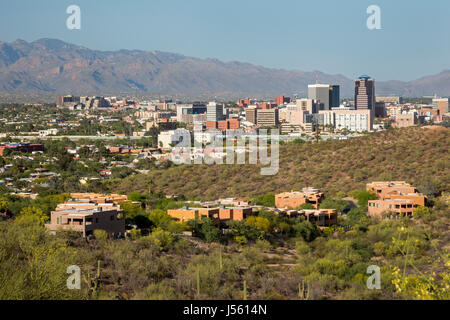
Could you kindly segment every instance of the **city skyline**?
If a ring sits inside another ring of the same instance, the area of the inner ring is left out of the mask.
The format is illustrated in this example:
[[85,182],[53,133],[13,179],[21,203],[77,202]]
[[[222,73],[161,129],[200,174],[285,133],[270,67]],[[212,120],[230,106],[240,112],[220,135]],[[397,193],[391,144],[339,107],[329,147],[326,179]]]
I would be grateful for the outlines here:
[[[348,1],[343,4],[326,1],[326,11],[322,3],[296,3],[292,1],[282,1],[275,4],[267,1],[261,2],[256,6],[254,2],[217,4],[202,1],[186,4],[177,1],[144,3],[140,1],[125,5],[117,1],[91,3],[81,0],[76,3],[81,9],[81,30],[70,30],[66,29],[67,7],[74,3],[62,0],[56,5],[50,1],[10,3],[0,11],[0,40],[8,42],[20,39],[32,41],[42,38],[53,38],[99,50],[136,49],[140,50],[172,52],[200,58],[216,58],[222,61],[241,61],[272,68],[307,71],[319,70],[330,74],[341,74],[352,79],[358,77],[362,70],[379,81],[394,80],[412,80],[450,68],[447,58],[450,52],[450,45],[447,35],[450,27],[445,24],[445,14],[450,8],[450,3],[436,0],[430,7],[404,1],[393,3],[386,1],[376,1],[381,10],[381,30],[369,30],[365,24],[369,16],[365,10],[374,3],[367,1]],[[280,18],[274,16],[273,12],[281,12]],[[307,12],[320,12],[313,16]],[[219,20],[216,16],[229,17]]]

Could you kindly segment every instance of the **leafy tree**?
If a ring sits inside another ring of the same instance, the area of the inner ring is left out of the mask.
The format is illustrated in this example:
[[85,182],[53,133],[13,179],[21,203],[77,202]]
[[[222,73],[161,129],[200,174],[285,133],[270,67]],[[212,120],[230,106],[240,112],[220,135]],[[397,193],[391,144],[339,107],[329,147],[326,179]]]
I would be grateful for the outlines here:
[[43,224],[49,220],[49,216],[43,212],[40,208],[32,207],[27,207],[23,209],[22,209],[20,213],[21,216],[34,216],[38,218],[41,224]]
[[227,224],[231,231],[233,236],[236,238],[236,237],[241,236],[245,237],[246,239],[255,240],[260,236],[260,234],[259,230],[246,223],[245,221],[239,221],[231,220],[227,222]]
[[275,195],[272,193],[269,193],[262,195],[255,198],[252,202],[256,204],[257,205],[261,205],[267,207],[274,207],[275,205]]
[[316,225],[311,223],[308,221],[302,220],[304,221],[299,221],[292,225],[292,231],[295,237],[302,237],[305,241],[310,242],[317,238],[320,234],[320,233]]
[[271,227],[270,221],[266,218],[261,217],[257,216],[251,216],[246,219],[246,223],[250,226],[258,230],[259,231],[261,236],[263,236],[270,231],[270,225]]
[[359,206],[366,207],[368,206],[368,201],[371,200],[377,200],[377,195],[374,193],[370,192],[366,190],[357,190],[352,192],[352,196],[357,200]]
[[320,205],[320,209],[335,209],[339,212],[341,213],[348,207],[350,203],[348,201],[344,200],[335,199],[331,198],[325,198],[321,203]]
[[96,239],[100,241],[106,241],[108,238],[109,237],[107,232],[105,230],[99,229],[95,229],[93,233],[95,238]]
[[368,219],[366,212],[363,208],[352,208],[347,214],[347,218],[346,223],[347,223],[352,226],[356,225],[357,224],[362,224],[367,223]]
[[300,209],[315,209],[313,205],[310,203],[305,203],[301,205],[297,208]]
[[214,224],[211,219],[207,218],[203,218],[202,221],[201,232],[204,239],[207,243],[215,242],[219,241],[220,236],[220,232],[216,226]]
[[414,210],[413,215],[415,217],[422,218],[429,217],[431,214],[430,209],[428,207],[420,206]]

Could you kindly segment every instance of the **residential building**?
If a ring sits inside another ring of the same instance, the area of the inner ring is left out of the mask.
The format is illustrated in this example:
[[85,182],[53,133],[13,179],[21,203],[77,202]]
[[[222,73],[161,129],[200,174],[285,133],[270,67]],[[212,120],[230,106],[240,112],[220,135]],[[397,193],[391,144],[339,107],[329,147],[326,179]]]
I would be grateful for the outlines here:
[[10,143],[8,144],[0,145],[0,156],[4,156],[5,150],[12,152],[16,151],[17,152],[30,153],[38,151],[44,151],[44,145],[40,144],[24,143]]
[[385,182],[374,182],[367,184],[367,190],[377,194],[379,200],[370,200],[368,204],[368,211],[370,216],[381,218],[383,213],[389,212],[404,216],[412,216],[414,209],[420,206],[427,206],[427,197],[417,191],[417,189],[404,181],[387,181]]
[[219,208],[196,208],[185,207],[178,209],[168,209],[168,213],[174,220],[182,222],[186,222],[190,220],[200,220],[205,217],[212,219],[217,219],[219,216]]
[[91,236],[95,230],[105,230],[112,238],[120,238],[125,236],[125,212],[121,210],[120,206],[112,202],[103,202],[106,198],[98,199],[77,199],[73,198],[64,203],[58,205],[55,210],[51,212],[51,221],[44,226],[52,232],[63,230],[68,230],[80,232],[83,237]]
[[418,206],[413,200],[409,199],[384,199],[382,200],[370,200],[368,203],[368,210],[369,216],[378,218],[379,219],[383,218],[383,213],[392,213],[397,216],[401,216],[412,217],[414,211]]
[[222,225],[228,221],[232,220],[237,221],[242,221],[248,216],[252,214],[252,207],[231,207],[221,206],[218,208],[193,208],[185,207],[178,209],[172,209],[168,210],[168,214],[175,220],[181,222],[186,222],[190,220],[200,220],[204,217],[210,218],[217,224]]
[[299,210],[278,210],[274,213],[282,215],[286,215],[290,217],[295,217],[304,216],[305,220],[315,224],[321,229],[332,226],[337,224],[338,220],[338,214],[336,209],[303,209]]
[[320,203],[324,199],[324,194],[317,189],[313,188],[305,188],[300,191],[294,191],[282,193],[275,196],[275,206],[278,208],[287,208],[296,209],[300,206],[306,203],[310,203],[317,209]]

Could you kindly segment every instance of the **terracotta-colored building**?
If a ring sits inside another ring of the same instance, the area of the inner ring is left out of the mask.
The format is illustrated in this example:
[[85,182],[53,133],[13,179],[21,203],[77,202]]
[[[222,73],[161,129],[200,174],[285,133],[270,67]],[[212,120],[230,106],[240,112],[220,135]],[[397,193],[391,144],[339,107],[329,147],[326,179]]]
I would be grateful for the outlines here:
[[367,185],[367,190],[377,194],[379,200],[370,200],[368,203],[368,210],[369,216],[381,218],[384,212],[390,212],[402,216],[412,216],[414,209],[420,206],[427,206],[427,197],[417,191],[417,189],[404,181],[388,181],[386,182],[372,182]]
[[390,212],[395,214],[398,216],[403,216],[412,217],[414,211],[419,205],[410,199],[384,199],[382,200],[373,200],[369,201],[368,206],[368,211],[370,216],[378,218],[382,218],[383,214]]
[[337,224],[338,220],[338,214],[336,209],[304,209],[300,210],[278,210],[274,213],[284,215],[291,217],[296,217],[301,216],[305,217],[305,220],[315,224],[322,229]]
[[313,188],[305,188],[301,191],[294,191],[282,193],[275,196],[275,206],[278,208],[285,208],[296,209],[300,206],[306,203],[310,203],[317,209],[320,203],[324,199],[324,194],[317,189]]
[[213,220],[217,223],[223,223],[230,220],[234,220],[239,221],[244,220],[247,216],[252,214],[252,207],[225,207],[223,206],[219,208],[188,208],[186,207],[178,209],[172,209],[168,210],[168,214],[177,221],[184,222],[191,220],[200,220],[204,217],[207,217]]
[[168,214],[177,221],[184,222],[191,220],[201,220],[203,216],[213,219],[217,219],[219,215],[219,208],[192,208],[185,207],[178,209],[169,209]]
[[417,189],[404,181],[385,181],[379,182],[373,182],[366,185],[366,190],[375,193],[379,197],[383,198],[386,194],[394,192],[401,193],[416,193]]
[[95,203],[117,203],[121,202],[129,200],[127,199],[129,198],[125,195],[115,194],[108,194],[110,195],[95,193],[71,193],[70,196],[72,199],[79,200],[83,199],[85,200],[89,200]]

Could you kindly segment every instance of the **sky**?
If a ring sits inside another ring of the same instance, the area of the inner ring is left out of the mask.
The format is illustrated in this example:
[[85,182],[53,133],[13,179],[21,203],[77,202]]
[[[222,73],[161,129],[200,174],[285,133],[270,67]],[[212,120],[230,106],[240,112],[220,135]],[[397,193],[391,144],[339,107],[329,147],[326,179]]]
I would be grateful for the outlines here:
[[[293,0],[73,0],[0,0],[0,41],[9,42],[19,39],[34,41],[41,38],[54,38],[93,49],[104,50],[134,49],[167,51],[202,58],[216,58],[223,61],[240,61],[273,68],[307,71],[317,70],[331,74],[342,74],[352,79],[362,74],[367,74],[378,80],[412,80],[450,68],[450,0],[419,1],[415,0],[318,0],[313,1]],[[66,26],[67,15],[66,10],[69,5],[78,5],[81,10],[81,30],[69,30]],[[370,15],[366,11],[370,5],[378,5],[381,11],[381,29],[368,30],[366,22]]]

